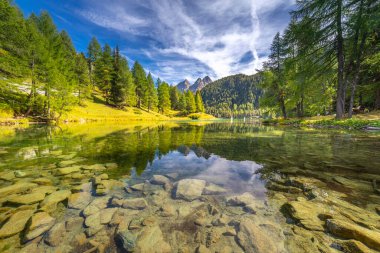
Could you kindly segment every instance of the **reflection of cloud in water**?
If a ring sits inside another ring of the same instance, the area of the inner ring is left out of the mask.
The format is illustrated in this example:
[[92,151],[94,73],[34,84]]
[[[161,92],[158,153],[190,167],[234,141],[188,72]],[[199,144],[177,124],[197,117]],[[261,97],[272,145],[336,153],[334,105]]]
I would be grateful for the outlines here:
[[255,173],[262,166],[252,161],[231,161],[216,155],[210,155],[208,159],[202,157],[198,157],[193,151],[189,151],[186,155],[177,151],[172,151],[160,158],[156,157],[151,165],[150,164],[144,172],[142,176],[149,176],[153,174],[162,174],[175,172],[179,173],[180,178],[196,178],[203,179],[209,182],[223,186],[232,192],[243,192],[247,191],[255,193],[257,195],[262,195],[265,190],[264,183],[259,179]]

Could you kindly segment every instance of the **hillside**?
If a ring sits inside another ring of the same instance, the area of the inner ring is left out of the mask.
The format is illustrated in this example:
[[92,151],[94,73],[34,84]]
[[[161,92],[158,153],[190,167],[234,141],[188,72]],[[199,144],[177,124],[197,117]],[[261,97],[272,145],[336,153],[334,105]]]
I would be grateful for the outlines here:
[[[126,107],[122,109],[115,108],[114,106],[107,105],[101,94],[97,91],[93,91],[91,95],[86,99],[82,100],[81,105],[75,104],[67,108],[62,114],[60,121],[65,122],[120,122],[125,123],[141,121],[147,122],[175,120],[206,119],[212,119],[213,117],[204,113],[192,113],[185,116],[181,112],[173,110],[168,110],[165,115],[153,111],[149,111],[145,108],[130,107]],[[0,125],[28,124],[28,121],[33,122],[41,120],[37,115],[30,115],[26,118],[22,112],[26,111],[26,101],[30,92],[31,84],[29,79],[19,78],[8,78],[0,76]],[[38,89],[37,92],[42,93]]]
[[218,117],[245,116],[251,116],[255,114],[254,110],[258,108],[259,104],[259,98],[261,95],[260,89],[258,88],[259,76],[255,75],[250,76],[242,74],[236,74],[238,75],[229,76],[215,81],[209,84],[204,88],[202,89],[201,93],[205,106],[207,114],[208,113]]

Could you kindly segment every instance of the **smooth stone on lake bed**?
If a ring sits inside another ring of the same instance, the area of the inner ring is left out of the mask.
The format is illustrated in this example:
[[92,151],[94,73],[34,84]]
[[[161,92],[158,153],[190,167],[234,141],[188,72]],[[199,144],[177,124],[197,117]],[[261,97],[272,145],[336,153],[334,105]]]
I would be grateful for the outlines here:
[[19,193],[27,190],[38,186],[38,185],[33,183],[21,182],[22,183],[17,183],[12,185],[1,188],[0,189],[0,196],[5,196],[7,195]]
[[0,238],[3,238],[11,236],[21,232],[23,230],[24,230],[26,224],[34,212],[34,208],[33,210],[22,210],[12,215],[8,221],[4,224],[0,230]]
[[62,190],[54,192],[45,198],[43,202],[41,202],[40,207],[41,210],[48,211],[54,210],[56,207],[57,203],[61,202],[65,200],[71,195],[71,191],[67,190]]
[[182,179],[184,180],[180,180],[177,184],[175,196],[178,199],[183,199],[188,201],[192,201],[196,199],[201,197],[203,191],[206,185],[206,181],[197,179]]
[[127,199],[122,202],[122,207],[125,208],[136,210],[140,210],[144,209],[149,206],[144,198],[136,198],[134,199]]
[[380,251],[380,232],[362,227],[358,225],[341,220],[335,219],[328,219],[326,222],[326,226],[329,232],[334,235],[342,238],[349,239],[354,239],[359,241],[363,243],[369,247]]
[[69,208],[83,210],[91,201],[92,197],[90,193],[88,192],[78,192],[80,193],[75,193],[71,195],[70,196],[68,199],[68,206]]
[[32,216],[30,224],[27,229],[26,233],[25,238],[28,241],[33,239],[37,237],[47,231],[54,225],[55,219],[56,218],[51,217],[48,213],[44,212],[38,212]]
[[65,175],[70,174],[75,172],[79,172],[81,168],[80,166],[73,166],[69,167],[61,168],[57,169],[57,175]]
[[36,192],[34,193],[22,195],[19,195],[8,198],[7,202],[11,204],[18,205],[28,205],[40,202],[40,201],[44,200],[45,196],[45,194],[40,192]]
[[161,175],[155,175],[150,179],[150,183],[160,185],[170,184],[170,180],[166,177]]

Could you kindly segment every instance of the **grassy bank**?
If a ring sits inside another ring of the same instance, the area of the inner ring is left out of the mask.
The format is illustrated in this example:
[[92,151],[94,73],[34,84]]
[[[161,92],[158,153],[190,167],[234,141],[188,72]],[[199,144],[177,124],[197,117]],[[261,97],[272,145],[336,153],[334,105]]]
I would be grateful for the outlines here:
[[[203,113],[194,113],[187,115],[182,115],[177,111],[169,111],[165,115],[142,108],[142,109],[131,107],[120,109],[104,104],[106,103],[99,97],[94,95],[94,98],[83,102],[81,106],[77,105],[69,108],[69,111],[63,114],[60,119],[60,123],[77,122],[83,123],[86,122],[104,122],[117,123],[144,122],[170,121],[185,120],[210,120],[215,118],[213,116]],[[14,118],[12,109],[5,108],[0,108],[0,125],[12,125],[27,124],[30,122],[34,122],[38,121],[37,119],[32,117],[28,118]]]
[[284,119],[280,118],[276,119],[269,119],[263,120],[263,124],[276,125],[289,125],[301,127],[327,128],[357,129],[361,129],[380,128],[380,111],[375,111],[368,113],[355,115],[350,119],[335,120],[333,116],[319,116],[304,118],[298,118]]

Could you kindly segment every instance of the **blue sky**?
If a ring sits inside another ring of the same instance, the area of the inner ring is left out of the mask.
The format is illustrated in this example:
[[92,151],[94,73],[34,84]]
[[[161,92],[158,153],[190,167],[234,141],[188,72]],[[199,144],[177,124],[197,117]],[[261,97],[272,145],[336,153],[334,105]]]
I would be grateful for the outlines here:
[[118,44],[121,51],[129,60],[130,66],[136,59],[156,77],[160,78],[172,84],[179,82],[186,78],[193,82],[199,77],[207,75],[214,79],[238,73],[253,74],[266,59],[272,39],[276,32],[284,30],[289,20],[289,12],[294,6],[295,0],[105,0],[14,0],[26,16],[33,12],[38,13],[46,9],[52,16],[58,28],[66,30],[70,35],[77,50],[85,52],[91,37],[96,36],[102,44],[108,43],[113,47]]

